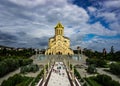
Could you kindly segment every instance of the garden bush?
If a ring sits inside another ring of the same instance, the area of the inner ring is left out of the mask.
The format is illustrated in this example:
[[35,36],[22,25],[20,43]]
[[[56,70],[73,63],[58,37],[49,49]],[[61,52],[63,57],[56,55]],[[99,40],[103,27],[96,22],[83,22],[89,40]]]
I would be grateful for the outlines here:
[[[3,81],[1,85],[2,86],[28,86],[30,82],[31,82],[33,78],[31,77],[22,76],[19,74],[14,75],[13,77],[9,77],[8,79]],[[22,83],[24,83],[24,85],[19,85]],[[27,80],[30,80],[28,84]],[[27,82],[27,83],[26,84],[26,82]]]
[[110,70],[112,73],[117,75],[120,76],[120,64],[118,63],[112,63],[110,66]]
[[34,72],[38,71],[39,69],[38,65],[34,64],[32,64],[25,66],[21,67],[20,71],[21,73]]
[[32,63],[34,61],[31,59],[16,59],[8,58],[0,62],[0,77],[2,77],[8,73],[13,71],[20,67],[21,66],[27,65]]

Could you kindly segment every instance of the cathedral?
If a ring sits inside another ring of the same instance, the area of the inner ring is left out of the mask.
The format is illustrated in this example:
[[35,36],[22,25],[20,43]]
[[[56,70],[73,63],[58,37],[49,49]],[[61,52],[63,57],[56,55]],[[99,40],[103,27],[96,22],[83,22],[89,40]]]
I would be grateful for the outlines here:
[[53,38],[52,36],[49,40],[48,47],[48,49],[46,49],[45,54],[48,55],[73,55],[74,54],[72,49],[70,47],[70,39],[69,38],[64,36],[64,26],[59,22],[55,27],[55,34]]

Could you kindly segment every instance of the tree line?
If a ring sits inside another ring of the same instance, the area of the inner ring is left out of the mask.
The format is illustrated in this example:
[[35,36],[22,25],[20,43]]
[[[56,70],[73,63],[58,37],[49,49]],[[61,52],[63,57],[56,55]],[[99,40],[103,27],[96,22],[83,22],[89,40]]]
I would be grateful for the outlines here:
[[94,51],[88,49],[84,49],[83,53],[90,58],[95,58],[108,60],[115,61],[120,61],[120,51],[116,51],[115,53],[114,48],[112,45],[111,48],[110,52],[107,53],[107,52],[105,48],[103,48],[102,52]]
[[20,56],[29,57],[34,54],[35,54],[35,49],[29,48],[28,49],[24,48],[20,50],[18,49],[12,49],[2,48],[0,51],[0,56]]

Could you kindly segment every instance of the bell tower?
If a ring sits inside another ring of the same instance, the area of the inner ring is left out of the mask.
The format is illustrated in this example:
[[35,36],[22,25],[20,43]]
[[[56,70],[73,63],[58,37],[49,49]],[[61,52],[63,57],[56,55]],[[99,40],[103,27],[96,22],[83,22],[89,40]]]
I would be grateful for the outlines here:
[[64,34],[64,27],[59,21],[58,23],[55,27],[55,36],[59,35],[63,36]]

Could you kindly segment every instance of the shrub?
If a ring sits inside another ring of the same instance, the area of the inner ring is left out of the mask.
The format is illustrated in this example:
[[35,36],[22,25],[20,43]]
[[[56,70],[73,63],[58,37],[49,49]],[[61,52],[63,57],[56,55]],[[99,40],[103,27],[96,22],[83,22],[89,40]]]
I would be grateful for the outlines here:
[[108,63],[104,60],[98,59],[88,58],[90,59],[86,59],[86,62],[91,65],[92,64],[93,64],[97,67],[106,67],[104,66]]
[[96,73],[97,71],[94,65],[92,64],[88,66],[87,72],[90,73]]
[[32,63],[34,61],[31,59],[15,59],[10,58],[6,59],[0,62],[0,77],[1,77],[10,72],[15,70],[16,69],[21,66],[27,65]]
[[[9,77],[8,80],[4,80],[1,85],[2,86],[28,86],[29,83],[30,83],[33,78],[27,77],[24,76],[24,77],[18,74],[14,75],[13,77]],[[19,85],[20,83],[24,83],[24,85]],[[28,84],[27,80],[29,80],[30,78],[30,80]],[[25,83],[26,83],[26,84],[25,85]]]
[[19,62],[20,66],[24,66],[32,63],[34,61],[31,59],[19,59]]
[[96,80],[98,82],[106,86],[111,86],[109,85],[112,79],[112,78],[106,75],[97,75]]
[[20,72],[22,73],[31,72],[35,72],[39,70],[39,69],[38,65],[34,64],[32,64],[25,66],[21,67],[21,68]]
[[101,86],[101,85],[91,78],[86,78],[86,80],[89,84],[91,86]]
[[79,73],[76,68],[74,68],[74,72],[75,76],[79,79],[81,79],[81,77]]
[[110,66],[110,70],[112,73],[120,76],[120,64],[118,63],[112,63]]
[[79,81],[84,82],[84,79],[80,78],[82,79]]
[[85,86],[89,86],[86,82],[82,85]]
[[10,72],[13,71],[19,67],[19,62],[16,58],[15,60],[13,59],[6,59],[0,62],[0,77],[1,77]]
[[120,86],[120,83],[113,80],[112,79],[111,77],[103,74],[104,75],[98,75],[93,79],[99,83],[103,86]]

